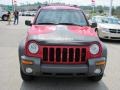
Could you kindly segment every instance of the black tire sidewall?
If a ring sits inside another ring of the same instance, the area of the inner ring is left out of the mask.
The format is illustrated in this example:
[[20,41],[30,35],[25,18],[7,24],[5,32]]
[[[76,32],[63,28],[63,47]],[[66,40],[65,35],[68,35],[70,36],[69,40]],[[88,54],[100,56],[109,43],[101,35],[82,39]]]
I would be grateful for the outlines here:
[[103,76],[103,74],[98,75],[89,77],[88,76],[89,80],[97,82],[101,80]]
[[[7,15],[3,15],[2,18],[3,21],[7,21],[8,20],[8,16]],[[7,18],[6,20],[4,19]]]

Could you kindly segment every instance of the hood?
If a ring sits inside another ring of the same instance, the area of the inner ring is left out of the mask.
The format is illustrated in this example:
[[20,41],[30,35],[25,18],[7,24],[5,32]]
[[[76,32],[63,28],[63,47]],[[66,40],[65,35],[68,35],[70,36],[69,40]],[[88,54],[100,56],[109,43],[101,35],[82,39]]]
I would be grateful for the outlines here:
[[110,29],[120,29],[120,25],[118,24],[98,24],[98,28],[99,27]]
[[86,26],[84,27],[76,26],[72,26],[56,25],[33,25],[28,32],[28,40],[32,40],[43,41],[47,41],[62,42],[81,42],[79,41],[83,42],[96,41],[98,41],[98,38],[96,32],[95,33],[94,29],[91,28]]

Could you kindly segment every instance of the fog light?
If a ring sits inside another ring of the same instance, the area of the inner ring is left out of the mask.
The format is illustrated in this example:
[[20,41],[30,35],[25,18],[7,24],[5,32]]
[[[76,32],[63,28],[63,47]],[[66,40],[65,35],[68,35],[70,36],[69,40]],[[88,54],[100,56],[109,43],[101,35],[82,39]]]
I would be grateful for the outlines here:
[[95,69],[94,73],[99,74],[101,73],[101,69]]
[[28,73],[32,73],[34,71],[30,68],[26,68],[26,72]]

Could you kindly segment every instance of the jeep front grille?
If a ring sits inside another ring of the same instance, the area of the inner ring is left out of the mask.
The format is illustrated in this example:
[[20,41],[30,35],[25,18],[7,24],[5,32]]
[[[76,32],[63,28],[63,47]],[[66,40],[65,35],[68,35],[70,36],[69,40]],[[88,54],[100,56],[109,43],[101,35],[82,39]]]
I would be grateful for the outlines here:
[[60,47],[55,46],[57,47],[53,46],[49,46],[47,47],[48,46],[42,48],[42,50],[43,54],[42,52],[42,63],[46,63],[55,64],[55,63],[62,64],[75,64],[73,63],[78,64],[86,63],[87,61],[87,48],[85,47],[80,48],[82,47],[68,47],[67,46],[65,47],[60,46]]

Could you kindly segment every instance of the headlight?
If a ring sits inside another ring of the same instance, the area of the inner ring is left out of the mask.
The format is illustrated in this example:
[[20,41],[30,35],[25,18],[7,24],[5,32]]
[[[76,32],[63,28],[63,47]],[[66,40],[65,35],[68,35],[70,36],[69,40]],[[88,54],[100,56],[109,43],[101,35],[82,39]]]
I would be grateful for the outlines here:
[[34,54],[38,52],[39,48],[39,46],[35,43],[33,42],[29,44],[28,48],[29,52]]
[[109,29],[105,28],[101,28],[101,31],[104,32],[109,32]]
[[96,55],[94,54],[98,54],[100,49],[98,45],[96,44],[92,44],[90,47],[90,53]]

